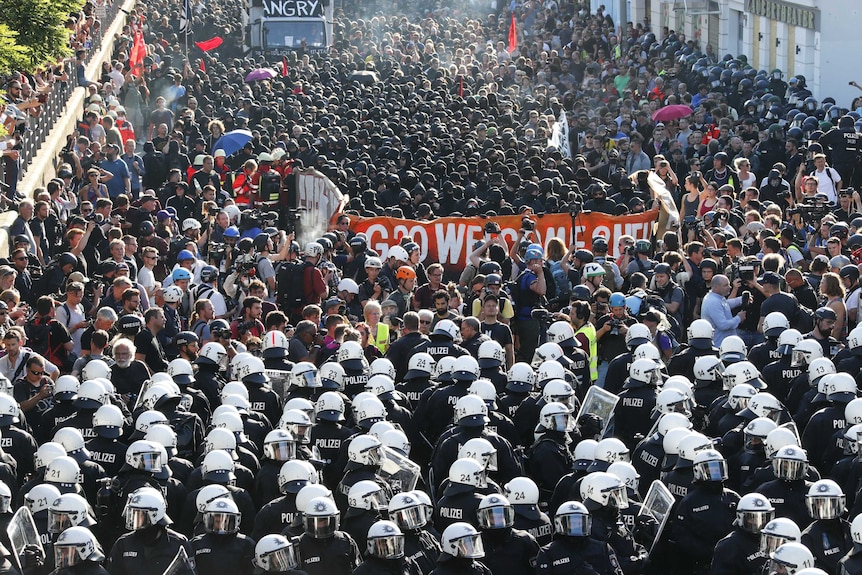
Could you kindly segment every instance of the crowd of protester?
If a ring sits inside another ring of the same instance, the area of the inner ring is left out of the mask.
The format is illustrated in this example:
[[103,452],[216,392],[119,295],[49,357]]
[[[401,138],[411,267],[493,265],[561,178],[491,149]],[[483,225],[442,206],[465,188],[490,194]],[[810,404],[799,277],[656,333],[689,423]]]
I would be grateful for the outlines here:
[[[87,91],[80,121],[63,152],[57,178],[28,198],[9,197],[19,214],[10,229],[10,257],[0,265],[0,367],[6,393],[0,393],[0,523],[18,525],[12,514],[21,505],[33,514],[44,551],[0,533],[6,572],[129,573],[475,574],[574,573],[624,574],[862,573],[858,441],[862,431],[860,289],[862,206],[858,147],[862,102],[816,101],[802,77],[751,68],[745,56],[721,55],[672,31],[617,22],[576,2],[513,3],[500,11],[431,3],[339,7],[334,45],[324,53],[292,53],[275,61],[241,54],[240,4],[212,0],[192,3],[194,38],[180,35],[180,6],[158,1],[134,8],[99,78],[79,78]],[[427,261],[418,242],[405,236],[379,254],[351,224],[368,215],[429,221],[440,216],[521,215],[517,241],[507,242],[491,219],[460,270]],[[677,205],[680,225],[665,217],[653,238],[591,237],[582,248],[556,238],[534,244],[536,215],[552,213],[625,215],[651,209],[666,191]],[[310,167],[328,176],[349,199],[333,230],[313,235],[296,222],[294,172]],[[230,154],[218,142],[236,129],[250,129],[253,138]],[[563,110],[568,120],[568,146],[548,144]],[[216,35],[225,41],[214,53],[184,46]],[[247,73],[266,64],[278,70],[269,80],[244,82]],[[138,31],[148,46],[140,68],[130,58]],[[690,105],[690,111],[660,119],[674,105]]]

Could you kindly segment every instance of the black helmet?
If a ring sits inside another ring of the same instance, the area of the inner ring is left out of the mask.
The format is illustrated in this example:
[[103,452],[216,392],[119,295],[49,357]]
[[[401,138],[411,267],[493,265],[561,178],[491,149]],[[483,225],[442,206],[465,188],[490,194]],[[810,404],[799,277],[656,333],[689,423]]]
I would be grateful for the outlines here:
[[848,236],[849,229],[846,223],[842,222],[837,222],[830,227],[829,232],[830,236],[842,239]]
[[269,235],[265,233],[260,233],[255,236],[253,241],[254,247],[257,251],[262,251],[266,248],[270,239]]
[[216,319],[209,323],[210,330],[214,337],[219,337],[223,335],[230,337],[230,326],[226,320],[220,319]]
[[608,244],[606,238],[600,236],[593,239],[592,244],[592,251],[595,255],[596,252],[601,253],[608,253]]
[[143,236],[148,236],[154,233],[155,227],[153,223],[148,220],[144,220],[140,225],[140,234]]
[[839,274],[840,278],[850,278],[852,284],[859,279],[860,274],[859,270],[857,266],[853,264],[847,264],[840,269]]
[[136,334],[142,330],[143,326],[143,320],[139,315],[133,314],[130,314],[120,317],[117,323],[120,332],[124,334]]
[[717,160],[721,161],[723,165],[727,165],[728,161],[728,155],[724,152],[719,152],[714,155],[714,160]]
[[816,320],[833,320],[837,321],[837,315],[835,311],[830,308],[826,307],[821,307],[816,310],[814,315]]
[[478,271],[479,273],[487,276],[491,274],[502,274],[502,269],[499,263],[495,261],[486,261],[481,263]]
[[365,239],[359,236],[355,236],[349,241],[353,255],[357,255],[365,252],[367,248],[367,243]]
[[841,129],[854,129],[855,121],[852,116],[844,115],[839,118],[838,123],[838,127]]
[[574,255],[580,262],[584,264],[593,262],[594,258],[593,253],[588,250],[582,249],[576,251]]
[[570,296],[571,300],[588,302],[592,302],[592,297],[590,292],[588,288],[584,285],[577,285],[572,288]]
[[671,275],[671,268],[669,264],[663,263],[658,263],[654,268],[654,274],[660,274]]

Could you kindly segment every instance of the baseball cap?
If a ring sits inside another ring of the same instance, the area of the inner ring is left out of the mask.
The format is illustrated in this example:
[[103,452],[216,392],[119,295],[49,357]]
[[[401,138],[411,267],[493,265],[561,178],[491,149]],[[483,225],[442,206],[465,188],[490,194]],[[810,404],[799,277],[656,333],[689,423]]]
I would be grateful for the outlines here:
[[777,274],[773,272],[766,272],[763,277],[758,279],[758,283],[761,285],[769,284],[774,285],[780,285],[781,277]]

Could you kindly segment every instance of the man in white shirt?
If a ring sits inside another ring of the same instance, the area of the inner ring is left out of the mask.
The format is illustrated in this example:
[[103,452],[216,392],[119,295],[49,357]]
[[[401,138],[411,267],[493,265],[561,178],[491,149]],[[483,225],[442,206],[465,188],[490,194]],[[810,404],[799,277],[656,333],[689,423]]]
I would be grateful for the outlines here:
[[[21,377],[26,369],[26,360],[33,356],[38,354],[28,348],[24,347],[26,343],[26,336],[22,327],[18,326],[13,326],[4,336],[4,343],[7,354],[0,359],[0,373],[12,382]],[[56,381],[60,374],[58,367],[45,359],[45,371],[52,379]]]
[[67,288],[67,299],[65,303],[56,309],[55,315],[55,319],[65,326],[71,335],[74,346],[72,352],[79,357],[81,356],[81,336],[90,324],[86,319],[85,311],[81,302],[83,298],[84,287],[82,283],[78,282],[71,282]]
[[838,192],[842,187],[842,180],[840,174],[833,168],[826,166],[826,156],[823,154],[817,154],[813,157],[816,169],[810,175],[816,177],[818,181],[817,192],[826,194],[829,202],[835,204],[838,202]]

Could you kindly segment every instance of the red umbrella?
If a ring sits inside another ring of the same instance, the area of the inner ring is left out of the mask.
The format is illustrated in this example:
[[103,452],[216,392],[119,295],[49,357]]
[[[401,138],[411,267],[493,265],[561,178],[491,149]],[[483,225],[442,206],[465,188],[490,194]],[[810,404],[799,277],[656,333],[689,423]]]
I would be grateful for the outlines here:
[[686,105],[668,105],[658,110],[652,115],[652,119],[657,122],[664,122],[676,120],[693,114],[692,108]]

